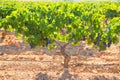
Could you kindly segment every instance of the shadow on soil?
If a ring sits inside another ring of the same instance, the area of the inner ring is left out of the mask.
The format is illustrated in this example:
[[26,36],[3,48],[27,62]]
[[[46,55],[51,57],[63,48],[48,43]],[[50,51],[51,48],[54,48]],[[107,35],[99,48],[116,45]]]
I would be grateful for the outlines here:
[[60,77],[56,78],[51,76],[46,73],[41,73],[41,72],[37,74],[35,80],[120,80],[120,78],[114,76],[110,77],[110,76],[99,75],[95,75],[87,77],[88,76],[80,76],[80,77],[77,75],[73,75],[67,70],[68,71],[64,71]]
[[77,80],[77,75],[74,75],[70,74],[68,70],[64,70],[64,71],[60,77],[54,77],[50,76],[46,73],[41,73],[41,72],[36,75],[36,79],[34,80]]

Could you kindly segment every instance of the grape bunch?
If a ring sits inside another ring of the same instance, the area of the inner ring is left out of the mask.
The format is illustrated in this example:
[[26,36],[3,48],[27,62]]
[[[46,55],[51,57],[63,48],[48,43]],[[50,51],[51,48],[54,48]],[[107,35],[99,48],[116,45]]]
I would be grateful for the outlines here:
[[103,46],[106,47],[107,47],[107,43],[105,42],[103,42]]
[[94,38],[92,34],[90,34],[89,37],[90,37],[93,42],[94,40]]
[[70,41],[74,39],[75,38],[75,34],[72,32],[70,35],[70,40],[69,38]]
[[82,39],[84,42],[86,39],[86,37],[84,35]]
[[75,36],[75,35],[72,31],[71,35],[73,39]]
[[91,33],[89,36],[94,44],[95,45],[99,44],[101,40],[101,36],[99,32],[98,35],[96,39],[97,40],[95,40],[93,35]]
[[99,32],[98,35],[96,39],[96,41],[94,41],[95,46],[96,45],[99,44],[100,40],[101,40],[101,36]]
[[32,49],[36,46],[32,43],[29,44],[31,49]]
[[112,43],[112,39],[110,38],[108,38],[108,47],[110,47]]
[[46,38],[45,40],[46,42],[46,46],[48,46],[51,42],[50,38]]

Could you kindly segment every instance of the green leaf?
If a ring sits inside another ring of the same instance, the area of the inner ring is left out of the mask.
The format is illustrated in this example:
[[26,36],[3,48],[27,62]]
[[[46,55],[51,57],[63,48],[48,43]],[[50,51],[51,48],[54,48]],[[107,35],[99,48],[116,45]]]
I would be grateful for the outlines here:
[[17,33],[16,36],[16,38],[20,39],[21,38],[21,34]]

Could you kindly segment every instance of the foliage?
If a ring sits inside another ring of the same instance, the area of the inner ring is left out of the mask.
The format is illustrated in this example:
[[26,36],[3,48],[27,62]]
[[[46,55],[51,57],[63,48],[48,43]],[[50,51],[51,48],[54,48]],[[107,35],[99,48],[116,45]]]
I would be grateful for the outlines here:
[[86,41],[87,44],[92,45],[98,48],[103,50],[110,46],[113,42],[113,44],[118,43],[118,35],[120,32],[120,3],[118,2],[82,2],[78,3],[60,2],[53,3],[41,2],[11,2],[7,1],[0,4],[0,28],[3,28],[11,31],[16,30],[18,34],[23,34],[24,40],[28,43],[32,44],[32,48],[34,44],[34,46],[46,46],[49,44],[50,47],[55,47],[55,45],[53,44],[56,40],[59,41],[68,43],[77,44],[82,40]]

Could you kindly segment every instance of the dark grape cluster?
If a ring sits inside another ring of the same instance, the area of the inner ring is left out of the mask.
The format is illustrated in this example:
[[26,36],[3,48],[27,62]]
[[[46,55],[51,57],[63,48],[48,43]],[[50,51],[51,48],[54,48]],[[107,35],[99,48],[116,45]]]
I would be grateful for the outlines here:
[[108,38],[108,43],[106,42],[102,42],[103,47],[110,47],[112,43],[112,39],[110,38]]
[[84,42],[86,39],[86,37],[84,35],[82,39]]
[[[89,36],[93,42],[95,46],[96,45],[97,45],[101,43],[101,36],[99,32],[98,35],[96,39],[95,40],[92,34],[90,35]],[[106,47],[110,47],[112,43],[112,40],[109,36],[108,40],[108,44],[107,42],[102,42],[103,46]]]
[[112,43],[112,39],[110,38],[108,38],[108,47],[110,47]]
[[90,34],[89,37],[90,37],[93,42],[94,40],[94,38],[92,34]]
[[107,47],[107,43],[105,42],[103,42],[103,46],[106,47]]
[[75,36],[75,35],[72,31],[71,35],[73,39]]
[[31,49],[32,49],[36,46],[32,43],[29,44]]
[[98,35],[96,39],[96,41],[94,41],[94,43],[95,45],[99,44],[101,37],[100,33],[98,33]]
[[101,40],[101,36],[99,32],[98,35],[96,39],[97,40],[95,40],[93,35],[91,33],[89,36],[94,44],[95,45],[99,44]]
[[51,43],[51,40],[48,38],[45,39],[46,42],[46,46],[49,46],[47,45]]

